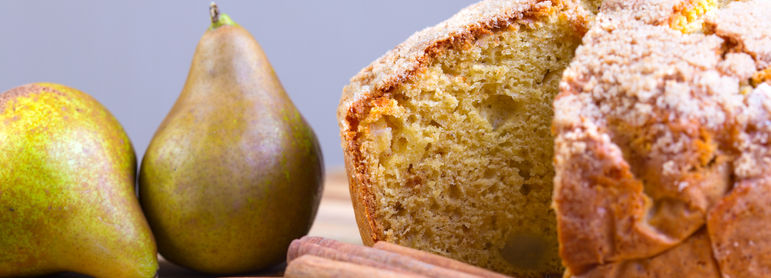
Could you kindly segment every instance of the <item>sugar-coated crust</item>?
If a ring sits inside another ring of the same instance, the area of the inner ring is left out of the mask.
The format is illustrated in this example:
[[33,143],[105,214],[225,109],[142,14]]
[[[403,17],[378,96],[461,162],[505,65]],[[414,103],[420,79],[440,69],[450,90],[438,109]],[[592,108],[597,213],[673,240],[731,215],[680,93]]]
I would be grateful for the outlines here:
[[651,0],[647,1],[631,0],[604,0],[601,12],[605,14],[618,13],[623,13],[625,17],[653,25],[664,25],[672,18],[673,14],[679,12],[701,0]]
[[570,273],[564,276],[591,277],[679,277],[720,278],[719,271],[716,264],[713,259],[709,243],[709,238],[705,229],[701,229],[682,243],[670,249],[651,259],[632,260],[615,263],[611,263],[598,266],[581,275],[574,275]]
[[555,187],[553,203],[557,216],[561,256],[571,276],[665,277],[677,276],[714,277],[767,277],[771,275],[771,145],[767,140],[771,133],[771,86],[765,83],[750,88],[748,79],[757,71],[767,67],[771,29],[765,28],[771,15],[770,1],[757,0],[730,4],[706,20],[713,34],[684,34],[649,16],[654,11],[670,9],[654,7],[664,1],[615,1],[608,3],[576,52],[576,56],[564,73],[555,105]]
[[729,39],[731,43],[735,43],[741,52],[747,53],[754,57],[757,62],[758,70],[768,68],[771,64],[771,26],[771,22],[768,18],[769,9],[771,9],[771,1],[749,1],[734,3],[713,17],[708,18],[706,22],[715,33],[717,35]]
[[[572,3],[554,3],[560,1],[526,0],[487,0],[467,7],[446,21],[418,32],[359,72],[344,89],[337,113],[346,168],[349,180],[349,187],[359,229],[365,244],[371,245],[382,238],[382,232],[373,218],[375,207],[372,193],[368,190],[373,185],[369,179],[360,151],[359,132],[359,122],[367,116],[371,109],[389,97],[388,92],[411,80],[436,57],[447,49],[468,47],[477,38],[508,26],[513,23],[527,24],[541,14],[555,12],[558,5],[571,5]],[[588,27],[583,23],[586,15],[576,12],[565,14],[575,19],[577,32],[584,32]]]

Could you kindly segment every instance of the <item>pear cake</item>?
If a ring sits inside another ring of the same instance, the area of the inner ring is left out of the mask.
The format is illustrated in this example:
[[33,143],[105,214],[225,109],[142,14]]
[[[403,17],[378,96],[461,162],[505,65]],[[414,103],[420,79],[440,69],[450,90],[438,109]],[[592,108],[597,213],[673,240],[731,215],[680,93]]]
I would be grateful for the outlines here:
[[436,253],[509,274],[535,277],[545,273],[561,273],[561,268],[553,213],[550,209],[553,173],[551,162],[553,147],[550,125],[552,118],[552,103],[562,71],[567,65],[587,28],[593,2],[579,4],[542,1],[484,1],[466,8],[445,22],[417,33],[360,72],[344,90],[338,114],[352,199],[363,242],[369,245],[383,240]]
[[[482,1],[466,8],[448,20],[419,32],[362,70],[343,91],[338,117],[351,195],[358,224],[364,243],[369,245],[382,240],[432,252],[519,277],[538,277],[562,273],[555,214],[552,209],[554,140],[551,131],[554,98],[557,94],[563,71],[570,62],[586,31],[590,28],[602,1],[498,1]],[[712,0],[654,1],[663,9],[648,9],[647,16],[670,29],[688,32],[701,29],[700,19],[720,4]]]
[[768,81],[771,61],[771,1],[713,2],[712,10],[705,10],[703,19],[689,23],[687,28],[674,28],[649,15],[670,10],[653,1],[607,1],[562,78],[559,95],[554,104],[555,159],[554,206],[557,218],[561,257],[567,269],[565,277],[771,277],[771,147],[768,139],[771,134],[771,87]]

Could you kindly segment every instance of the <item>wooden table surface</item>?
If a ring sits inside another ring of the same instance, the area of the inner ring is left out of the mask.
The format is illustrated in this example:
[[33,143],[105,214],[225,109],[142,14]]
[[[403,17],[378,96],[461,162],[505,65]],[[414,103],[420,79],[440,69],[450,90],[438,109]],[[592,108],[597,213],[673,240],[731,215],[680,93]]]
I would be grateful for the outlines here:
[[361,244],[361,239],[358,228],[356,223],[348,188],[347,176],[343,167],[330,168],[325,177],[325,186],[323,195],[319,210],[313,226],[308,235],[321,236],[345,242],[357,244]]

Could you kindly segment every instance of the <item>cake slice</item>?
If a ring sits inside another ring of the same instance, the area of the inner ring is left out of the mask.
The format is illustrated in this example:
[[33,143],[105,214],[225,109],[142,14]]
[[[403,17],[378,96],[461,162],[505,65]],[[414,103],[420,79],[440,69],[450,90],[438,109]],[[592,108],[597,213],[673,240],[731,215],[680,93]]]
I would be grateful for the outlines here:
[[[547,274],[559,274],[563,271],[558,249],[555,215],[551,207],[554,172],[552,164],[554,144],[550,130],[553,114],[552,105],[563,70],[571,60],[602,1],[498,1],[482,1],[465,9],[448,20],[418,33],[362,70],[344,90],[338,112],[338,116],[351,194],[360,231],[365,245],[382,240],[432,252],[519,277],[541,277]],[[644,14],[649,18],[682,30],[698,29],[692,21],[717,4],[711,0],[660,0],[667,9],[654,9]]]
[[570,3],[524,1],[486,1],[470,6],[445,22],[417,33],[363,70],[345,87],[338,114],[351,194],[363,241],[368,244],[383,240],[436,253],[509,274],[533,277],[561,272],[554,216],[550,208],[553,173],[551,162],[553,147],[550,125],[553,113],[551,105],[562,72],[572,57],[588,24],[591,12]]

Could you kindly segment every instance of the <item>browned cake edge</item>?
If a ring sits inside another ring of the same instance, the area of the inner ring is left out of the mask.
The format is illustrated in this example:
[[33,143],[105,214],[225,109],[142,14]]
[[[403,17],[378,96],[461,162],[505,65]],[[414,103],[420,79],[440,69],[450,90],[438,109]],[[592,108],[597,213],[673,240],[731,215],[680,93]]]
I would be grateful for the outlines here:
[[[360,71],[343,90],[337,113],[346,170],[348,174],[350,192],[356,219],[364,245],[372,245],[383,238],[383,232],[374,219],[375,211],[374,196],[370,189],[374,185],[368,177],[368,172],[361,153],[358,129],[359,122],[366,118],[372,108],[379,106],[390,97],[389,93],[403,84],[412,80],[430,64],[432,60],[449,49],[462,49],[470,47],[479,37],[504,29],[514,23],[532,21],[541,15],[547,15],[556,11],[565,4],[558,0],[553,2],[541,0],[495,1],[488,0],[466,7],[448,20],[414,34],[405,41]],[[586,14],[575,12],[566,15],[572,18],[577,32],[584,33],[588,28]]]

